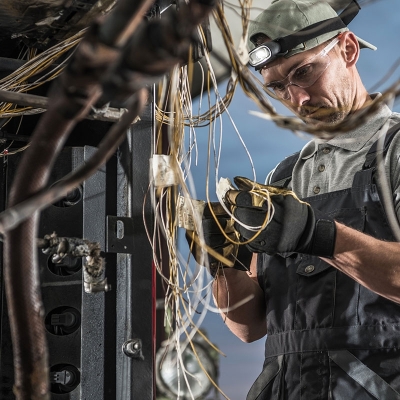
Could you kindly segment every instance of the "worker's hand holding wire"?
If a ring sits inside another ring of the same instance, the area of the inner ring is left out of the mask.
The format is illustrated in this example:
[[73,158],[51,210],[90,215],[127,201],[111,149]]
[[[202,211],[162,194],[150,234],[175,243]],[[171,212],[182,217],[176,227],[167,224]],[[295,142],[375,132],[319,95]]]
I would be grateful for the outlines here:
[[298,199],[293,192],[283,188],[262,185],[244,178],[236,177],[234,181],[239,190],[230,190],[226,196],[226,200],[232,204],[235,220],[235,228],[239,233],[243,242],[247,242],[248,248],[254,252],[263,252],[270,255],[278,253],[289,253],[293,252],[316,255],[326,257],[333,257],[336,232],[335,222],[330,218],[322,215],[315,211],[306,203]]
[[203,242],[197,232],[186,230],[186,236],[191,252],[198,264],[209,268],[210,273],[213,277],[225,267],[232,267],[236,269],[245,271],[249,269],[252,253],[244,246],[239,245],[239,238],[237,233],[234,228],[234,224],[232,219],[225,211],[220,204],[215,202],[206,205],[202,218],[201,223]]

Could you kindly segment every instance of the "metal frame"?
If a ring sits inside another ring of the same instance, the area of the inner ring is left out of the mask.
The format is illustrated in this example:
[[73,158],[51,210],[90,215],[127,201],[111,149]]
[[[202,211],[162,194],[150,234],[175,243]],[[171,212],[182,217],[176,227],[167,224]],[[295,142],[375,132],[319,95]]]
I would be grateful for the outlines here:
[[[154,381],[155,335],[155,274],[152,262],[152,253],[143,222],[143,212],[150,231],[152,230],[153,218],[149,188],[149,160],[153,152],[154,140],[154,101],[150,102],[139,122],[130,128],[126,140],[112,159],[83,184],[83,199],[78,206],[63,209],[52,206],[42,212],[40,226],[40,235],[56,232],[64,236],[80,236],[91,241],[100,243],[106,262],[105,276],[112,288],[109,292],[85,293],[82,271],[66,277],[55,276],[47,269],[48,257],[39,253],[39,263],[41,267],[42,295],[46,314],[56,307],[69,306],[76,308],[81,314],[81,327],[74,334],[63,336],[47,335],[50,367],[56,364],[72,364],[80,370],[80,385],[67,394],[51,394],[52,399],[67,400],[117,400],[153,400],[155,396]],[[1,323],[0,335],[1,343],[0,373],[3,379],[0,385],[0,397],[5,400],[15,399],[12,393],[13,376],[11,340],[3,289],[0,289]],[[68,162],[57,160],[56,168],[62,176],[70,172],[71,165],[81,164],[95,152],[97,148],[86,146],[67,150],[71,154]],[[11,165],[3,164],[1,187],[1,209],[5,208],[7,190],[18,163],[19,156],[12,159]],[[123,224],[123,234],[116,231],[118,223]],[[0,264],[0,276],[2,285],[2,264]],[[143,209],[145,196],[147,200]]]

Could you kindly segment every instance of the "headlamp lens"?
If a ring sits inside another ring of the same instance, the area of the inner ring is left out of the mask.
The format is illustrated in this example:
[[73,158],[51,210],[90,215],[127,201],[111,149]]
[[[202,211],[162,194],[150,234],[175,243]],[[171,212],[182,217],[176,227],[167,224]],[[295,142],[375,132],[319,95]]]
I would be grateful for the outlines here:
[[271,51],[267,46],[263,45],[256,48],[249,53],[249,63],[252,67],[256,67],[264,63],[270,59],[271,57]]

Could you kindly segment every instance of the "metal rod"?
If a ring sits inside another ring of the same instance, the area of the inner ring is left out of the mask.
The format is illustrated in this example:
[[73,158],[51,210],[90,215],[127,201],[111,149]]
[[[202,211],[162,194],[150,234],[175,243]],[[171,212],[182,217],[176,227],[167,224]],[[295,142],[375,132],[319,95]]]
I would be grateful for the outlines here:
[[[47,110],[48,106],[48,98],[43,96],[34,95],[26,93],[8,91],[0,90],[0,102],[7,102],[19,105],[20,106],[25,106]],[[110,122],[117,122],[122,116],[126,111],[126,108],[117,108],[109,107],[102,109],[98,110],[92,109],[86,117],[86,119]],[[0,115],[1,118],[1,112]]]
[[22,142],[29,142],[30,140],[30,136],[22,135],[11,134],[5,131],[0,129],[0,139],[5,139]]

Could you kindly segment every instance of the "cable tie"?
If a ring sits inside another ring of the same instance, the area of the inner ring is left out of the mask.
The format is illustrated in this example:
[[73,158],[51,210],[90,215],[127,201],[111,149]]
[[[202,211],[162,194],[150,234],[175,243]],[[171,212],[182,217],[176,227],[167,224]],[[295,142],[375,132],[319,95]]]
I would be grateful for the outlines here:
[[153,179],[154,186],[157,188],[161,188],[176,185],[179,183],[179,179],[178,175],[173,166],[173,161],[172,157],[168,155],[164,155],[154,154],[151,159],[151,171]]
[[[206,202],[202,200],[197,200],[186,198],[180,195],[177,202],[177,212],[178,226],[186,229],[192,231],[196,231],[195,217],[199,222],[201,219],[205,208]],[[196,214],[196,216],[193,215]]]

